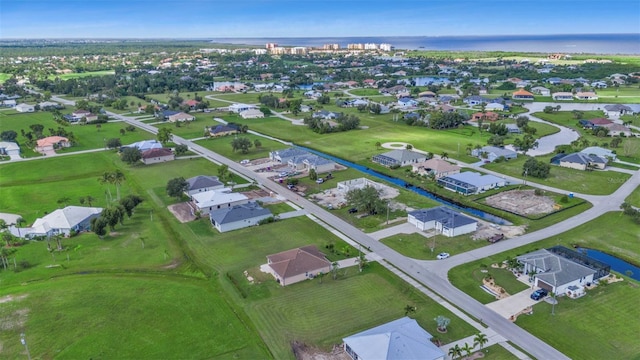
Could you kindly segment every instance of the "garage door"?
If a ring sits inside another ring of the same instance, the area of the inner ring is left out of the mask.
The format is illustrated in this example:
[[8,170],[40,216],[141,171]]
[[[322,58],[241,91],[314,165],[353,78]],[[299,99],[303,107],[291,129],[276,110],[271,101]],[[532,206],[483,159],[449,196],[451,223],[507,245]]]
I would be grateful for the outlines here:
[[548,292],[552,292],[553,290],[553,286],[545,282],[540,279],[537,279],[536,286],[537,286],[548,291]]

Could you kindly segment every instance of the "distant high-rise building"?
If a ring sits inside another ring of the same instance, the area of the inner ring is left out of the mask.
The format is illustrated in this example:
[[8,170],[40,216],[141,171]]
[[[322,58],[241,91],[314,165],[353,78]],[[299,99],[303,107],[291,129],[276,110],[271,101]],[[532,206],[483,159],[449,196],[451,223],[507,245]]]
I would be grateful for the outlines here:
[[267,50],[265,49],[255,49],[253,50],[256,55],[263,55],[267,53]]
[[279,46],[278,45],[277,43],[276,43],[266,43],[266,49],[273,49]]
[[378,45],[374,43],[368,43],[364,44],[364,49],[367,50],[376,50],[378,49]]
[[385,51],[391,51],[393,47],[391,44],[383,43],[379,45],[380,50]]
[[307,50],[307,48],[305,47],[294,47],[290,49],[290,53],[296,55],[302,55],[306,54]]
[[324,44],[322,48],[324,49],[322,50],[338,50],[340,49],[340,45],[336,43],[337,44]]

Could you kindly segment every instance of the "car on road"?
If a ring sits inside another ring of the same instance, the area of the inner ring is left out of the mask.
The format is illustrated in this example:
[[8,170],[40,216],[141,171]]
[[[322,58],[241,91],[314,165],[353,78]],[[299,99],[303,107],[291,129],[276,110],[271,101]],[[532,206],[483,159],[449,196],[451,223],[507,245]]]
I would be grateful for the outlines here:
[[251,162],[247,159],[243,159],[245,160],[240,161],[240,164],[245,165],[250,163]]
[[437,254],[437,259],[440,260],[445,259],[451,256],[449,255],[451,254],[444,252]]
[[348,211],[348,213],[353,214],[353,213],[357,213],[358,211],[358,209],[356,208],[350,208]]
[[542,299],[548,295],[548,291],[544,289],[540,288],[542,289],[538,289],[531,294],[531,299],[534,300],[538,301],[538,300]]

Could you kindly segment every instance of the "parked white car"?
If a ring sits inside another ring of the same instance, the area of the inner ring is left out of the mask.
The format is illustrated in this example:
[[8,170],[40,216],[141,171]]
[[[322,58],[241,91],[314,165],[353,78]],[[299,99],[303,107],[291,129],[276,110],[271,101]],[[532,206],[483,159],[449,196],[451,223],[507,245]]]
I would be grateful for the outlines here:
[[451,256],[449,255],[451,254],[444,252],[437,254],[437,259],[440,260],[445,259]]

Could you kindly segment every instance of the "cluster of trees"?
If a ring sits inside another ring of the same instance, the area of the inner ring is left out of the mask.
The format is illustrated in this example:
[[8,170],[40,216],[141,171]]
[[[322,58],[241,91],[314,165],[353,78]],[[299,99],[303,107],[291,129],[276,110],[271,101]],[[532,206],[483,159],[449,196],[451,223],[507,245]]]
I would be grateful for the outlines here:
[[637,224],[640,224],[640,210],[639,210],[635,208],[630,204],[626,202],[623,202],[622,206],[621,204],[621,210],[622,208],[624,214],[631,217],[633,221]]
[[180,199],[182,198],[184,192],[188,189],[189,185],[184,177],[179,177],[171,179],[167,182],[166,189],[167,195]]
[[538,145],[538,143],[536,139],[530,134],[526,134],[522,137],[519,137],[514,140],[513,145],[516,149],[522,151],[524,155],[525,154],[531,149],[535,149]]
[[107,226],[111,231],[115,231],[115,227],[119,224],[123,225],[124,221],[125,215],[129,218],[131,218],[134,212],[134,210],[143,200],[140,196],[131,194],[121,199],[117,205],[108,207],[103,210],[100,216],[92,219],[91,222],[91,228],[93,232],[101,238],[107,234]]
[[331,125],[328,121],[321,119],[316,119],[310,116],[304,118],[304,123],[313,131],[322,134],[326,133],[347,131],[355,129],[359,127],[360,123],[360,119],[356,116],[351,114],[347,115],[341,113],[335,120],[336,125]]
[[464,123],[468,118],[466,114],[455,112],[446,112],[438,111],[432,113],[428,123],[428,126],[433,129],[447,129],[456,128]]
[[355,189],[348,192],[346,196],[346,201],[360,212],[372,215],[386,211],[387,206],[387,202],[380,198],[380,194],[378,190],[371,186],[367,186],[361,189]]
[[548,177],[550,173],[550,165],[542,161],[539,161],[532,157],[529,157],[525,162],[523,166],[523,176],[531,176],[537,178],[544,179]]
[[238,137],[231,140],[231,144],[233,152],[239,151],[243,154],[247,154],[252,146],[256,146],[254,147],[259,148],[263,145],[259,139],[256,139],[252,142],[249,138],[245,137]]

